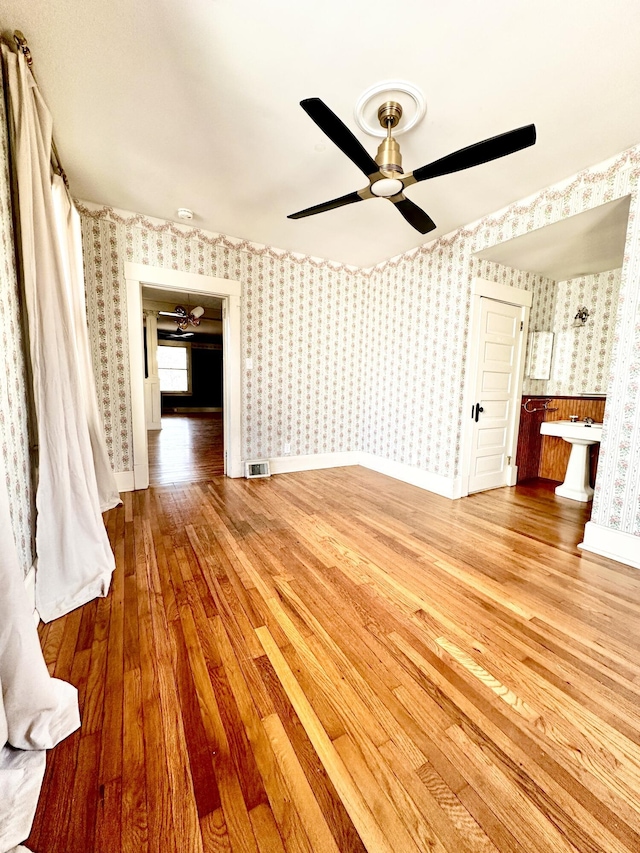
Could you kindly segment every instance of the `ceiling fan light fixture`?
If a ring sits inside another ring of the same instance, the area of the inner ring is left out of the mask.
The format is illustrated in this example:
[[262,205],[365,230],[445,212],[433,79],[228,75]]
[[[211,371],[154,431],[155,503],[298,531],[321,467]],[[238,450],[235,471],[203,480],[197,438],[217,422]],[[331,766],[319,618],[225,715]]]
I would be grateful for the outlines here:
[[384,178],[375,182],[371,186],[371,192],[376,196],[384,198],[388,198],[398,194],[402,191],[403,185],[401,180],[393,178]]
[[391,132],[394,124],[401,118],[403,111],[398,101],[388,99],[378,110],[379,124],[386,126],[386,137],[380,146],[375,161],[344,123],[319,97],[301,100],[300,105],[314,122],[336,146],[367,177],[368,187],[288,215],[291,220],[303,218],[376,197],[387,197],[410,225],[423,235],[435,230],[437,226],[428,214],[404,195],[404,190],[414,184],[474,167],[514,153],[536,143],[536,125],[530,124],[465,147],[404,175],[399,146]]

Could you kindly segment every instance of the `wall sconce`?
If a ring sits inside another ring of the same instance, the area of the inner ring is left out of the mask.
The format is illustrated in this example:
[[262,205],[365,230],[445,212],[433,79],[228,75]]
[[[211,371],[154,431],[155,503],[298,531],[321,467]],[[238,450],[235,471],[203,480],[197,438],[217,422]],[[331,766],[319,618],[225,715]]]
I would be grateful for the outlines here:
[[589,311],[585,306],[579,307],[574,319],[573,327],[580,327],[585,325],[590,315]]

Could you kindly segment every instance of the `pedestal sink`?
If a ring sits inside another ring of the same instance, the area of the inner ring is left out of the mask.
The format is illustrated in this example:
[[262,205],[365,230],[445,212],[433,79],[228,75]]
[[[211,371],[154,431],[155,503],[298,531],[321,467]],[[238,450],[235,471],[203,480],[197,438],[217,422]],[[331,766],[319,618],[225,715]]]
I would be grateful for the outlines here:
[[601,442],[602,423],[587,424],[583,422],[574,422],[563,420],[542,422],[540,429],[541,434],[559,437],[571,444],[571,451],[564,482],[555,489],[555,493],[559,496],[583,502],[587,502],[592,499],[594,490],[589,483],[589,446]]

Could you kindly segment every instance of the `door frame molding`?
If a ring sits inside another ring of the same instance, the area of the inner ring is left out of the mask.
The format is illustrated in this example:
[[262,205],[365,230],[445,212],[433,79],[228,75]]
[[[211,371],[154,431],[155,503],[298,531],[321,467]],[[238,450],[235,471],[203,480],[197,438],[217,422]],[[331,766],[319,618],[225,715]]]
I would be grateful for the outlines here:
[[[472,441],[472,421],[467,415],[474,403],[476,375],[470,368],[471,362],[479,347],[481,298],[484,297],[524,308],[523,331],[518,357],[519,361],[517,375],[516,400],[522,396],[529,317],[533,294],[523,289],[503,285],[476,277],[472,282],[471,293],[469,333],[467,339],[466,365],[467,365],[463,399],[463,404],[460,464],[461,476],[460,496],[468,496],[469,488]],[[517,469],[515,462],[520,416],[520,405],[514,405],[510,425],[511,442],[510,446],[512,463],[506,470],[505,485],[515,485],[517,477]]]
[[223,299],[223,421],[226,476],[241,477],[243,473],[241,443],[241,283],[235,280],[174,270],[137,263],[124,262],[127,302],[129,365],[133,438],[133,459],[134,489],[146,489],[149,485],[149,469],[144,390],[144,363],[142,305],[142,286],[147,285],[173,290],[214,295]]
[[[147,430],[161,430],[161,394],[159,388],[159,380],[156,349],[158,340],[157,333],[157,313],[143,307],[144,326],[143,331],[143,341],[146,335],[147,373],[144,381],[146,426]],[[157,408],[157,421],[154,417],[154,403]]]

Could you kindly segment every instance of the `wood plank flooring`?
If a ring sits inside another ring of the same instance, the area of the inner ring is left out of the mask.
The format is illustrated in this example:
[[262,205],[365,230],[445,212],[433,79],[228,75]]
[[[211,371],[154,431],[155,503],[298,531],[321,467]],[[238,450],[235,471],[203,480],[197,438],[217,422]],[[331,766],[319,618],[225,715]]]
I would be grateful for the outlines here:
[[193,413],[162,415],[162,430],[148,430],[149,473],[151,486],[166,485],[173,483],[191,483],[224,475],[224,457],[222,413]]
[[576,549],[589,508],[560,498],[539,484],[487,492],[454,503],[355,466],[248,481],[221,478],[125,495],[125,504],[105,516],[118,563],[110,594],[41,629],[49,669],[78,686],[84,726],[49,754],[46,778],[29,846],[37,853],[185,853],[365,853],[629,853],[640,849],[640,572]]

